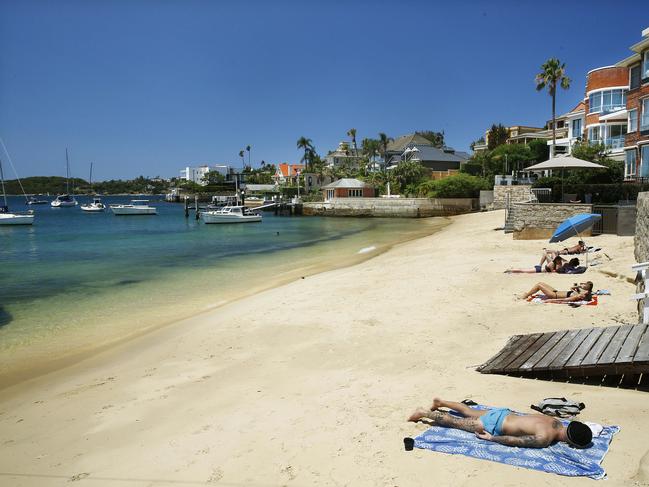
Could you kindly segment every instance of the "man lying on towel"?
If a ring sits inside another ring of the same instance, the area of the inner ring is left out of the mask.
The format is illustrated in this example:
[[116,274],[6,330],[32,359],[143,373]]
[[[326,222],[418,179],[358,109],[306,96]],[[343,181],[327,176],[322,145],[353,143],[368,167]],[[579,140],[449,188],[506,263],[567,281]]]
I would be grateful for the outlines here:
[[[488,410],[478,410],[461,403],[435,398],[430,409],[419,408],[409,417],[408,421],[417,422],[423,418],[427,418],[433,421],[435,425],[459,429],[470,432],[474,432],[478,438],[510,446],[533,448],[544,448],[555,442],[560,441],[566,442],[575,447],[584,448],[590,444],[592,439],[591,429],[586,425],[577,421],[571,421],[566,428],[558,419],[541,414],[518,415],[506,408],[496,408]],[[452,409],[463,416],[456,416],[438,409],[445,408]]]

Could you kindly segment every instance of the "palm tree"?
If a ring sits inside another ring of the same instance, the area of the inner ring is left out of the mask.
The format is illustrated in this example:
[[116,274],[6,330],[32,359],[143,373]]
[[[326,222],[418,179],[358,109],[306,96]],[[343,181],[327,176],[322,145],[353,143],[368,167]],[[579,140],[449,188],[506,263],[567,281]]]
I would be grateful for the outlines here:
[[248,153],[248,159],[249,163],[248,165],[251,169],[251,146],[249,145],[246,146],[246,150]]
[[354,156],[358,155],[356,139],[356,134],[357,132],[355,128],[352,128],[348,130],[347,135],[351,137],[352,139],[352,144],[354,148]]
[[386,134],[384,133],[379,133],[379,141],[381,148],[381,155],[383,159],[383,161],[384,168],[387,164],[386,155],[387,151],[387,147],[390,140]]
[[554,152],[556,140],[556,109],[555,111],[557,85],[566,90],[570,87],[571,79],[565,75],[565,63],[561,63],[558,58],[549,58],[541,67],[541,72],[537,74],[535,79],[536,83],[536,90],[540,91],[547,87],[549,95],[552,97],[552,128],[553,140],[551,153],[551,157],[554,157]]
[[301,160],[301,162],[304,161],[307,166],[307,169],[309,169],[310,156],[310,152],[315,150],[311,139],[310,139],[303,136],[298,139],[297,144],[297,149],[304,149],[304,155]]
[[244,151],[245,150],[241,150],[240,152],[239,150],[239,157],[241,158],[242,162],[242,170],[245,166]]

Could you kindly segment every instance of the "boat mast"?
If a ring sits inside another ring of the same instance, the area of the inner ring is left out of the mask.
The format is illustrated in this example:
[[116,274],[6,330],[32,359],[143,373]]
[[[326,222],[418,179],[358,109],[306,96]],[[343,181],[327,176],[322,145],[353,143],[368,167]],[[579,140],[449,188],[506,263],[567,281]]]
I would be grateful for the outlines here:
[[93,164],[91,161],[90,167],[90,171],[89,182],[91,191],[92,193],[92,178]]
[[4,207],[8,207],[7,197],[6,194],[5,189],[3,171],[1,158],[0,161],[0,179],[2,190],[4,201]]
[[68,150],[66,146],[66,193],[69,194],[70,194],[69,185],[69,163]]

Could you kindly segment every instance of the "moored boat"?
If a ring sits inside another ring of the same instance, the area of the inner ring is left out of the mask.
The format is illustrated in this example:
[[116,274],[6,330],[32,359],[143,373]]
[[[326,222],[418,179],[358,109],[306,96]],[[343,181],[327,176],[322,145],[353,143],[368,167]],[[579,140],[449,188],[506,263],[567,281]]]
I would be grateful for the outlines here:
[[32,210],[25,212],[9,212],[8,202],[5,190],[4,181],[4,176],[2,166],[2,162],[0,159],[0,180],[4,204],[0,206],[0,225],[31,225],[34,220],[34,214]]
[[229,205],[218,209],[200,212],[201,219],[207,224],[235,223],[258,222],[262,222],[262,216],[255,212],[251,211],[248,207],[235,205],[234,207]]
[[85,204],[80,206],[81,210],[85,212],[102,212],[105,210],[106,206],[99,197],[94,197],[92,203]]
[[124,204],[110,205],[111,211],[116,215],[157,215],[157,210],[155,207],[148,204],[148,200],[132,200],[130,204]]

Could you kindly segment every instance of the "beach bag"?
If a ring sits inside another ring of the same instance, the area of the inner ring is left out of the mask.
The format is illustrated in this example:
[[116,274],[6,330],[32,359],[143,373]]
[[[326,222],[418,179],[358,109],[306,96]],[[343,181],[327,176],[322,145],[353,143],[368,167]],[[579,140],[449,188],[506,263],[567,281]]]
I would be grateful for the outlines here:
[[538,403],[529,407],[543,414],[562,418],[566,418],[574,416],[580,413],[581,410],[585,408],[584,403],[578,403],[574,401],[568,400],[565,398],[546,398]]

